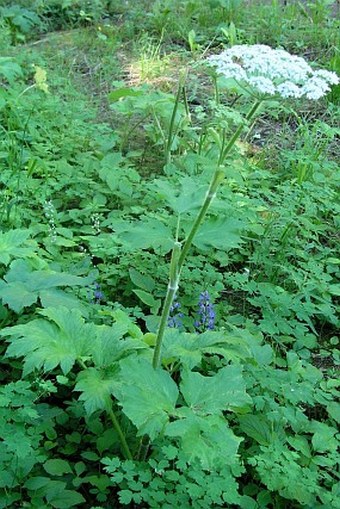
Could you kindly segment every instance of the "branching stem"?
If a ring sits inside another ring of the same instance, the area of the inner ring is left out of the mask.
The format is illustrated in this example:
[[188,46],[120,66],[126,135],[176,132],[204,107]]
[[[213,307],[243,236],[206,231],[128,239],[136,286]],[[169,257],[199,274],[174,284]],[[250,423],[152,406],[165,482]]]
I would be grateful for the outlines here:
[[[230,152],[241,133],[244,127],[243,123],[236,130],[227,144],[223,143],[221,149],[217,167],[210,183],[209,188],[204,201],[187,237],[181,250],[178,249],[179,244],[176,240],[173,250],[170,267],[170,275],[168,288],[163,307],[159,326],[157,334],[153,360],[153,368],[159,368],[161,361],[161,347],[171,308],[179,283],[181,270],[187,255],[191,247],[194,238],[199,228],[203,221],[212,201],[216,195],[217,190],[224,177],[223,164],[227,156]],[[253,118],[262,101],[257,100],[247,114],[245,119],[249,122]]]

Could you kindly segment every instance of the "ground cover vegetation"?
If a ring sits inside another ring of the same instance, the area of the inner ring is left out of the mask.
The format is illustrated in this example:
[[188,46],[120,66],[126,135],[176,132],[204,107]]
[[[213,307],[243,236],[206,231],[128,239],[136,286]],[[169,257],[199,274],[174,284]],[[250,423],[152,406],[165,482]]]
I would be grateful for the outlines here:
[[[182,508],[319,509],[340,508],[339,459],[339,368],[337,299],[340,256],[337,249],[339,222],[339,88],[334,75],[319,73],[302,90],[297,71],[290,75],[290,86],[275,81],[273,61],[265,71],[241,75],[252,47],[262,60],[270,45],[305,59],[312,68],[340,74],[339,31],[339,3],[332,1],[160,0],[153,1],[21,0],[1,2],[0,10],[0,270],[1,376],[0,399],[0,508]],[[269,58],[283,58],[283,53],[274,53]]]

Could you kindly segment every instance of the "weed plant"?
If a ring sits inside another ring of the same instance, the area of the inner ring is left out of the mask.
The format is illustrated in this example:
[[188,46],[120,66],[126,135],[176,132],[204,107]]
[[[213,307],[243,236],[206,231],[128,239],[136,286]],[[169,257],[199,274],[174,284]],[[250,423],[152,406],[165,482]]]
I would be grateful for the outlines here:
[[339,292],[338,216],[338,121],[339,85],[317,102],[264,96],[216,74],[205,58],[237,44],[269,44],[303,55],[317,67],[338,71],[336,3],[327,1],[307,2],[181,1],[126,3],[46,0],[33,2],[4,3],[1,7],[0,108],[1,126],[0,149],[0,380],[0,508],[119,508],[225,507],[249,509],[339,509],[338,447],[339,443],[338,320],[336,302]]

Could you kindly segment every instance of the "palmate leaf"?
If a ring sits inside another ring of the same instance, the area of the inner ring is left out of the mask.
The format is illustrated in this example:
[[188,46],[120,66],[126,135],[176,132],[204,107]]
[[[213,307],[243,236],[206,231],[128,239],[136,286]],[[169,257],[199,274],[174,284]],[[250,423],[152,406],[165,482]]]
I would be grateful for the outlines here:
[[58,308],[48,308],[40,313],[49,319],[36,319],[28,323],[6,328],[1,331],[0,335],[10,339],[11,343],[7,350],[7,356],[14,357],[24,356],[24,374],[28,374],[34,370],[42,368],[47,372],[60,365],[64,374],[69,373],[77,359],[88,356],[91,352],[96,325],[92,324],[86,324],[79,311],[62,307]]
[[210,218],[203,223],[197,233],[192,243],[198,248],[204,250],[212,247],[225,250],[236,248],[243,242],[241,235],[241,233],[245,226],[244,221],[236,218]]
[[29,306],[35,303],[40,296],[40,294],[45,295],[46,290],[63,286],[85,286],[92,282],[93,278],[89,277],[85,278],[66,273],[59,272],[46,268],[43,270],[34,270],[28,260],[16,260],[11,263],[10,268],[3,280],[0,280],[0,296],[4,304],[7,304],[10,308],[16,312],[20,312],[25,306]]
[[158,179],[151,185],[151,189],[153,189],[159,199],[166,202],[177,215],[196,210],[200,207],[203,201],[207,190],[207,186],[202,184],[197,178],[187,176],[180,179],[180,184],[181,188],[177,189],[174,185],[167,180]]
[[82,393],[78,399],[84,402],[85,409],[88,415],[89,415],[98,410],[103,411],[109,407],[114,388],[117,388],[117,370],[101,370],[94,368],[90,368],[80,372],[77,378],[77,382],[74,390]]
[[242,375],[242,370],[240,366],[234,366],[230,365],[223,368],[215,375],[211,377],[207,377],[195,372],[185,371],[182,376],[181,391],[187,405],[191,407],[195,413],[199,415],[220,414],[224,411],[249,406],[253,401],[246,392],[246,385]]
[[128,251],[153,248],[154,249],[161,248],[162,252],[166,253],[170,251],[173,245],[173,238],[171,230],[168,226],[164,225],[161,221],[155,218],[145,218],[141,221],[131,223],[127,221],[122,221],[112,224],[112,225],[119,240]]
[[131,323],[118,315],[116,314],[117,322],[110,326],[101,325],[96,327],[96,333],[91,348],[91,353],[94,364],[98,367],[108,367],[126,356],[133,351],[147,348],[145,342],[135,338],[123,337],[130,334]]
[[32,248],[24,247],[25,243],[30,235],[30,230],[23,230],[17,229],[2,233],[0,231],[0,263],[7,265],[13,257],[29,256],[33,254]]
[[22,76],[22,68],[10,57],[0,57],[0,76],[2,76],[6,78],[8,82],[12,82],[16,77]]
[[163,358],[165,361],[173,359],[180,360],[188,369],[192,369],[200,364],[204,354],[217,354],[223,357],[229,361],[235,361],[248,358],[252,356],[248,340],[240,336],[236,332],[216,331],[207,331],[199,335],[191,333],[185,333],[174,328],[166,330],[163,342]]
[[165,433],[167,436],[178,437],[181,444],[181,453],[189,463],[193,462],[198,459],[204,469],[213,470],[219,466],[234,465],[238,462],[238,457],[237,452],[242,439],[236,436],[228,426],[227,422],[222,416],[212,415],[202,417],[196,414],[192,409],[183,407],[177,415],[181,418],[166,425]]
[[169,419],[169,415],[173,414],[178,396],[178,389],[176,384],[168,373],[161,369],[153,369],[150,360],[141,357],[131,356],[119,362],[121,370],[119,378],[120,386],[114,389],[114,394],[122,407],[123,412],[134,424],[138,429],[139,435],[148,434],[152,441],[162,430]]

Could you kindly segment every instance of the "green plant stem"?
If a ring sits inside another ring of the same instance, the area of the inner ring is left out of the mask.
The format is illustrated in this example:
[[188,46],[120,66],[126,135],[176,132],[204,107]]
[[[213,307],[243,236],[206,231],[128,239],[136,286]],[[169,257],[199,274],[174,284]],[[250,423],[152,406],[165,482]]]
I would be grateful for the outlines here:
[[183,92],[184,86],[184,78],[181,78],[179,84],[175,100],[175,102],[171,117],[170,122],[167,141],[165,151],[165,156],[166,163],[167,165],[170,161],[171,157],[171,150],[173,142],[174,137],[175,125],[176,116],[181,96]]
[[[222,168],[223,163],[226,157],[229,153],[242,132],[244,126],[243,124],[238,127],[226,146],[222,145],[217,168],[211,180],[207,194],[199,212],[185,241],[183,248],[180,253],[177,251],[178,256],[174,265],[175,255],[175,246],[172,254],[169,283],[166,296],[162,310],[159,328],[157,332],[155,349],[153,359],[153,368],[159,368],[161,361],[161,351],[162,343],[169,316],[170,310],[178,287],[181,270],[194,238],[216,194],[219,184],[224,180],[224,172]],[[249,121],[254,116],[262,101],[257,100],[249,111],[245,118]],[[174,246],[178,245],[177,241]]]
[[118,435],[120,440],[123,451],[126,458],[132,460],[133,458],[132,454],[127,443],[125,436],[115,415],[111,407],[107,406],[106,410]]
[[[222,165],[225,160],[225,159],[230,152],[233,147],[235,143],[238,139],[240,135],[243,130],[244,126],[242,123],[236,130],[235,132],[230,139],[228,143],[223,149],[220,154],[219,163],[217,164]],[[263,101],[257,100],[249,111],[246,116],[246,120],[248,121],[252,119],[256,112],[259,108],[262,102]]]
[[155,369],[159,367],[160,363],[162,342],[164,334],[168,321],[171,306],[174,299],[177,288],[176,286],[172,287],[169,285],[167,289],[167,292],[163,307],[159,326],[156,339],[156,343],[154,351],[153,362],[153,368]]

